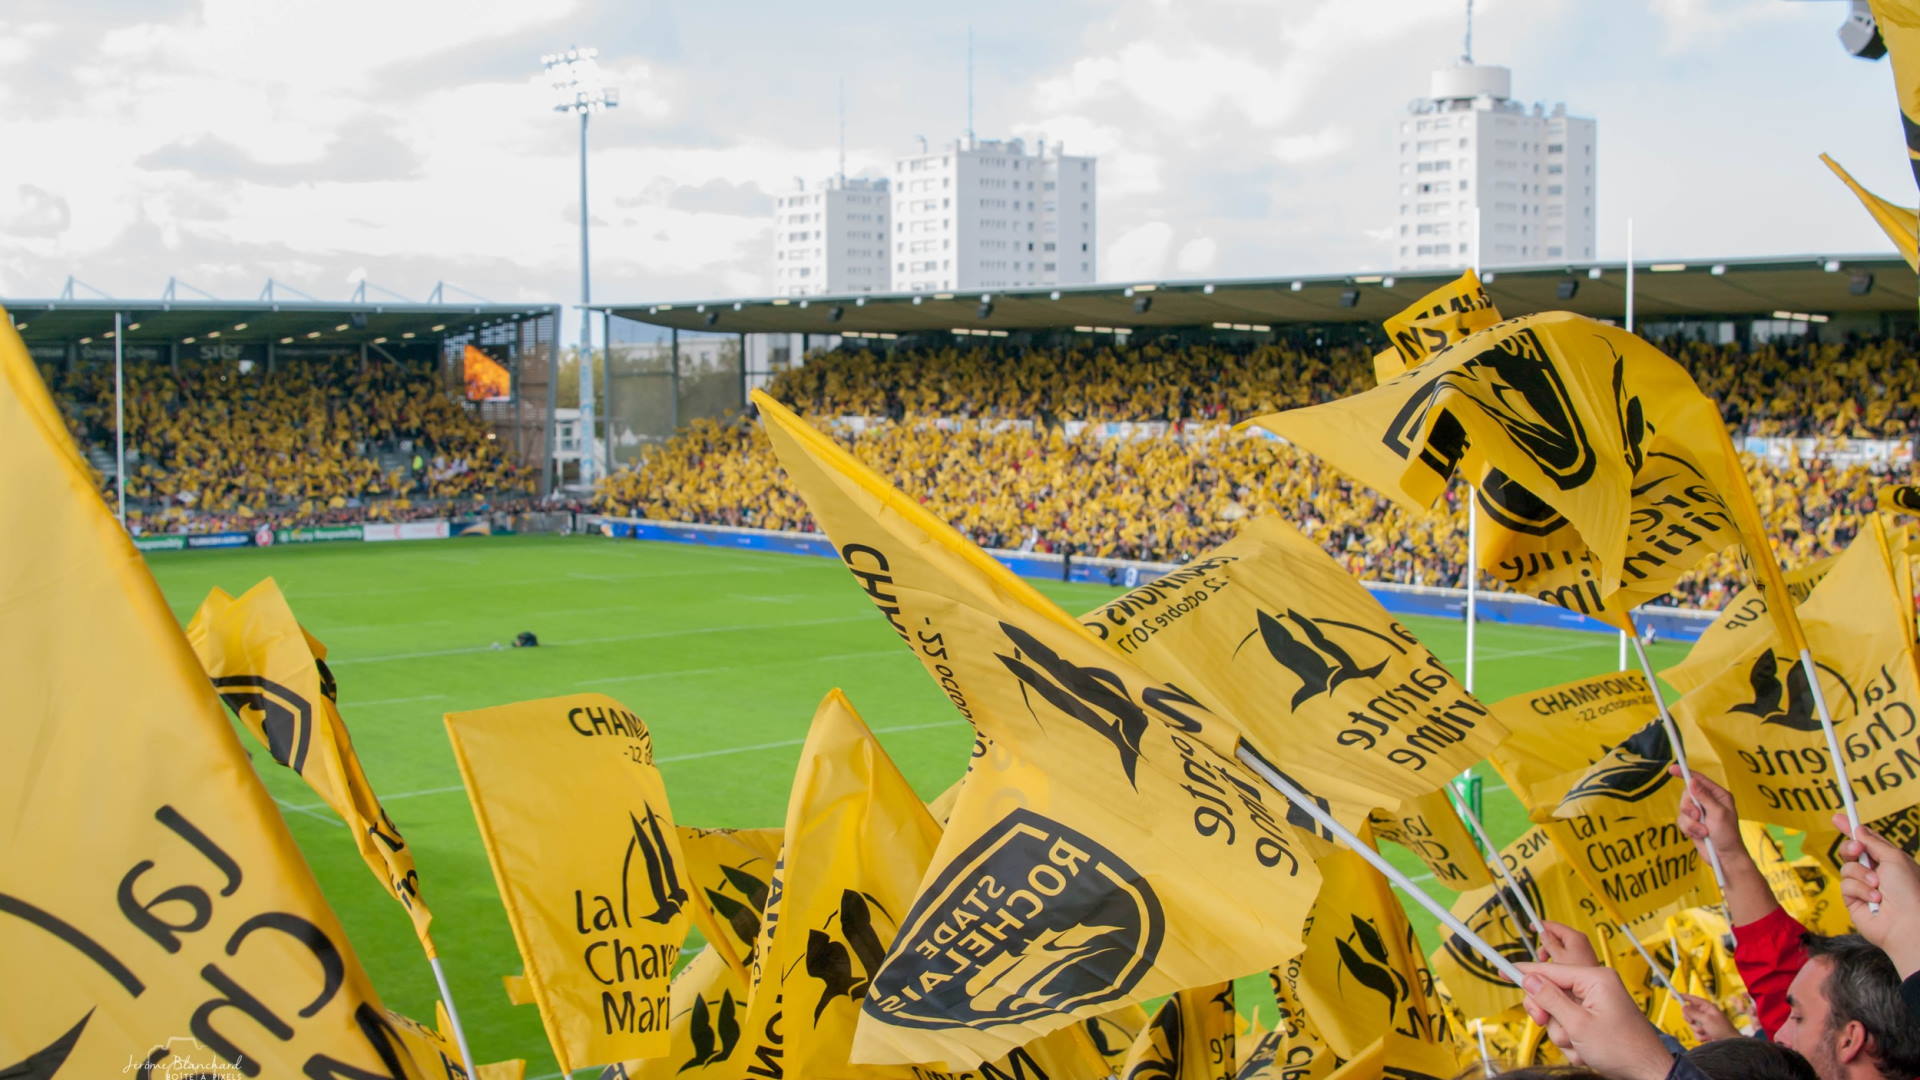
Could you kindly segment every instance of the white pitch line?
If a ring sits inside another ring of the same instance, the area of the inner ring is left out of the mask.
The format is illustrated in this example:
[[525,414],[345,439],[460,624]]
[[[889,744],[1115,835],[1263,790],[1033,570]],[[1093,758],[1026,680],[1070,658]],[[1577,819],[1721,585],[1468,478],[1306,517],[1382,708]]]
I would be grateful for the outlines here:
[[448,696],[444,694],[429,694],[407,697],[402,697],[364,701],[349,701],[342,704],[342,708],[349,709],[388,705],[393,704],[437,700],[443,700]]
[[342,821],[320,811],[325,805],[324,803],[308,805],[292,804],[276,798],[274,800],[283,810],[301,813],[314,818],[328,825],[345,825]]
[[[836,618],[689,628],[602,637],[550,641],[548,645],[561,646],[604,644],[718,633],[775,630],[798,627],[839,624],[872,619],[869,614]],[[329,666],[336,668],[347,665],[384,662],[493,651],[494,645],[480,645],[363,657],[347,657],[329,660]]]
[[[578,686],[601,685],[676,676],[689,676],[738,672],[739,664],[722,666],[649,672],[579,681],[574,684]],[[885,649],[801,657],[766,662],[758,665],[763,668],[767,667],[798,664],[812,664],[824,661],[891,655],[907,656],[907,652],[897,647],[890,647]]]
[[[804,745],[805,737],[778,741],[721,748],[655,758],[655,764],[666,764]],[[380,800],[383,804],[397,800],[438,795],[465,790],[463,785],[450,785],[435,788],[381,795]],[[957,716],[951,719],[917,724],[886,727],[872,729],[875,734],[882,734],[924,730],[966,723],[963,719]],[[281,803],[288,810],[313,810],[325,804],[315,804],[304,806]]]

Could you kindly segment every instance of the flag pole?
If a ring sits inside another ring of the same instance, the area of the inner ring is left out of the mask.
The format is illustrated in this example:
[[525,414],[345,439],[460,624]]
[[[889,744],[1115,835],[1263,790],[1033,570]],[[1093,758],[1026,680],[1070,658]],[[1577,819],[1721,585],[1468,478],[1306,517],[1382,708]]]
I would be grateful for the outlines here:
[[1484,1030],[1484,1022],[1477,1018],[1473,1022],[1478,1045],[1478,1051],[1484,1076],[1489,1078],[1496,1077],[1497,1073],[1492,1063]]
[[1647,963],[1652,973],[1664,989],[1678,1002],[1680,994],[1666,973],[1655,962],[1652,957],[1624,922],[1617,922],[1617,926],[1643,960]]
[[[1821,684],[1817,665],[1808,646],[1803,644],[1799,651],[1799,658],[1809,686],[1829,755],[1835,770],[1835,779],[1840,790],[1849,826],[1849,839],[1856,839],[1861,826],[1856,799],[1852,791],[1850,777],[1838,742],[1835,726]],[[1863,849],[1858,859],[1863,867],[1870,869],[1875,865]],[[1880,906],[1878,902],[1869,902],[1869,912],[1877,914]],[[1781,600],[1791,606],[1791,598],[1782,596]]]
[[[1470,695],[1475,692],[1477,637],[1477,609],[1478,587],[1477,556],[1477,489],[1469,483],[1467,552],[1465,561],[1466,595],[1465,617],[1466,623],[1464,673],[1464,687]],[[1476,280],[1482,276],[1482,227],[1479,205],[1476,199],[1474,214],[1473,270]],[[1472,775],[1472,768],[1467,768],[1466,775]]]
[[[1630,216],[1627,221],[1627,243],[1624,328],[1630,335],[1635,332],[1634,279],[1634,229],[1633,220]],[[1619,641],[1618,670],[1628,670],[1628,631],[1622,630]],[[1716,858],[1715,871],[1718,880],[1719,870]],[[1649,683],[1652,684],[1652,677],[1649,673]],[[1665,709],[1662,703],[1662,713],[1664,717]]]
[[[1672,717],[1629,610],[1623,614],[1631,629],[1623,632],[1623,644],[1630,637],[1642,672],[1655,702],[1659,716],[1686,788],[1686,799],[1692,801],[1704,813],[1704,809],[1693,795],[1691,786],[1693,776],[1677,725]],[[1716,849],[1710,840],[1705,846],[1710,868],[1723,897],[1726,892],[1726,878]]]
[[1244,742],[1236,748],[1236,757],[1268,785],[1309,816],[1338,842],[1353,851],[1423,908],[1491,965],[1500,975],[1518,987],[1522,982],[1522,974],[1509,960],[1436,900],[1415,885],[1406,875],[1340,823],[1315,801],[1309,798]]
[[[1529,929],[1537,936],[1542,929],[1542,920],[1530,902],[1486,833],[1477,815],[1464,800],[1452,800],[1455,810],[1467,824],[1485,852],[1483,861],[1505,884],[1507,890],[1511,891],[1524,911]],[[1529,952],[1537,955],[1537,951],[1529,944]]]
[[438,987],[440,998],[445,1005],[455,1041],[470,1076],[479,1067],[474,1059],[466,1038],[458,1009],[455,1003],[442,965],[436,951],[429,948],[428,958]]

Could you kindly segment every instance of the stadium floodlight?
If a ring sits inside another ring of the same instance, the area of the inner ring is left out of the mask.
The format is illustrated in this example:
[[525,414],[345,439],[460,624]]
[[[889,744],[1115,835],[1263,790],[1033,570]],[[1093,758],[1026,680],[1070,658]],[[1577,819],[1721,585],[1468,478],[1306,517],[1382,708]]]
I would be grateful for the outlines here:
[[1352,308],[1357,306],[1360,294],[1357,289],[1349,288],[1341,291],[1338,298],[1339,306],[1343,308]]
[[1839,259],[1828,259],[1823,264],[1823,269],[1827,272],[1838,272],[1842,265]]
[[589,117],[594,113],[619,106],[618,89],[604,84],[595,49],[575,47],[543,56],[542,62],[555,96],[553,107],[556,112],[577,114],[579,121],[579,154],[581,293],[580,376],[580,430],[582,435],[581,482],[590,486],[599,467],[594,410],[594,354],[592,347],[588,182],[587,162]]
[[1133,299],[1132,309],[1134,313],[1142,315],[1148,313],[1152,306],[1154,299],[1150,296],[1138,296]]
[[1872,273],[1856,271],[1851,276],[1849,284],[1849,294],[1856,296],[1864,296],[1869,294],[1873,288],[1875,279]]
[[1574,299],[1579,290],[1579,280],[1570,276],[1560,280],[1556,285],[1556,299],[1564,301]]
[[1587,274],[1588,278],[1592,280],[1598,280],[1602,278],[1603,272],[1601,267],[1596,266],[1588,269]]

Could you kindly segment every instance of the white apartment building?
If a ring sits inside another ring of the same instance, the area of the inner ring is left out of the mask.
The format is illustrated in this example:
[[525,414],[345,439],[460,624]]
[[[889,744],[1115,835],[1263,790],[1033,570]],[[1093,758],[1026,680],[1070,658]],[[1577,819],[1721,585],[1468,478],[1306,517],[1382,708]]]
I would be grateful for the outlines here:
[[1087,283],[1094,281],[1097,265],[1096,221],[1097,173],[1093,157],[1065,155],[1060,145],[1039,140],[1030,154],[1022,139],[959,141],[898,159],[892,177],[893,215],[891,291],[926,292]]
[[890,288],[888,239],[891,214],[889,180],[835,176],[808,189],[803,183],[775,200],[774,294],[781,296],[885,292]]
[[1596,249],[1596,121],[1568,115],[1564,104],[1529,106],[1512,98],[1509,68],[1463,63],[1433,73],[1429,96],[1412,101],[1398,131],[1399,177],[1393,265],[1402,270],[1456,269],[1480,262],[1488,266],[1592,260]]

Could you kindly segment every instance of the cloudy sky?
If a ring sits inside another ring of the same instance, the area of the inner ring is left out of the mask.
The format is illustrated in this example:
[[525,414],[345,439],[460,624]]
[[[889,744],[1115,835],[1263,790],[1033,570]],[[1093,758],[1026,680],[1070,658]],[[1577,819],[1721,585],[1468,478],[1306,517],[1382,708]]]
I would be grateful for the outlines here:
[[[967,4],[588,0],[8,0],[0,15],[0,297],[52,296],[70,274],[116,297],[154,297],[170,275],[219,297],[254,297],[268,275],[322,298],[344,298],[358,279],[418,299],[441,280],[494,301],[577,299],[576,127],[549,109],[539,54],[576,43],[597,46],[623,105],[593,122],[595,299],[672,300],[768,292],[771,195],[835,170],[837,87],[845,80],[849,172],[879,171],[923,134],[936,144],[965,130],[965,34],[975,32],[978,133],[1041,136],[1098,157],[1101,280],[1359,270],[1387,266],[1396,122],[1407,101],[1460,52],[1463,0],[981,0]],[[1847,58],[1832,35],[1847,5],[1816,0],[1478,0],[1476,59],[1513,67],[1515,93],[1599,119],[1600,255],[1621,258],[1631,215],[1643,257],[1879,251],[1886,241],[1815,158],[1825,149],[1883,194],[1913,203],[1888,65]]]

